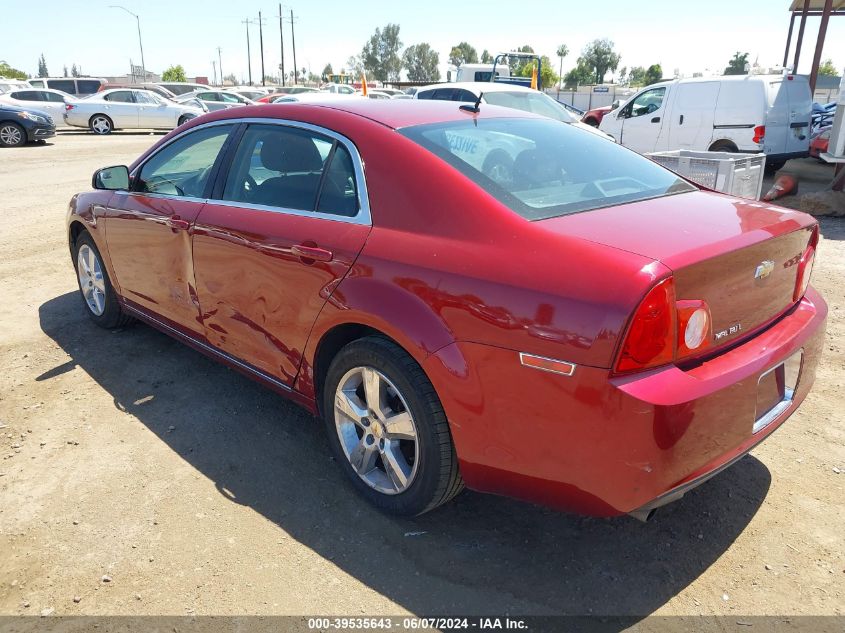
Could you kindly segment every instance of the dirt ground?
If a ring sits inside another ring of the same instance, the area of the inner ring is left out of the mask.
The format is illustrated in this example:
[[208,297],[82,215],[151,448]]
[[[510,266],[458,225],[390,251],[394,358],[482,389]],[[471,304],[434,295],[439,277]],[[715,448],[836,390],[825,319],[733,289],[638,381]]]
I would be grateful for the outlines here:
[[824,219],[814,282],[830,303],[826,351],[815,388],[798,413],[750,456],[643,524],[627,517],[604,521],[567,515],[502,498],[466,492],[446,507],[415,520],[390,519],[358,501],[332,461],[320,425],[287,401],[150,328],[138,325],[113,333],[98,330],[87,318],[77,292],[64,230],[65,206],[74,192],[88,188],[94,168],[129,162],[159,137],[147,134],[118,134],[102,138],[64,132],[49,144],[0,151],[0,368],[0,615],[25,614],[489,614],[845,614],[845,219]]

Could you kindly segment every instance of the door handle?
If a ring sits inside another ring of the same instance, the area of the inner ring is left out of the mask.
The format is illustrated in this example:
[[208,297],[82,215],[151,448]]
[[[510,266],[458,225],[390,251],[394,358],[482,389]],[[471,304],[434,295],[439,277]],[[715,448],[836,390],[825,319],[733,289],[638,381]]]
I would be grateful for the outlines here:
[[315,261],[328,262],[333,259],[333,254],[331,251],[314,246],[302,244],[298,245],[294,245],[291,249],[291,252],[300,259],[308,263]]
[[652,123],[659,123],[661,119],[660,117],[653,117],[651,120]]
[[680,115],[680,119],[679,124],[681,124],[681,126],[684,122],[684,115]]
[[167,225],[171,228],[177,230],[188,230],[190,227],[190,222],[181,218],[177,215],[173,215],[167,219]]

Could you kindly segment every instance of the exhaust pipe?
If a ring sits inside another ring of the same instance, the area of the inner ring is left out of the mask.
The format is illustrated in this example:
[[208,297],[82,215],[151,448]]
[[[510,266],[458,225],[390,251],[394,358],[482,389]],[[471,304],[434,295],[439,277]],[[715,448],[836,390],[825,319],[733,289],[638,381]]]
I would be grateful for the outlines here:
[[644,523],[649,522],[653,517],[656,512],[657,508],[653,508],[649,509],[640,509],[629,512],[628,515]]

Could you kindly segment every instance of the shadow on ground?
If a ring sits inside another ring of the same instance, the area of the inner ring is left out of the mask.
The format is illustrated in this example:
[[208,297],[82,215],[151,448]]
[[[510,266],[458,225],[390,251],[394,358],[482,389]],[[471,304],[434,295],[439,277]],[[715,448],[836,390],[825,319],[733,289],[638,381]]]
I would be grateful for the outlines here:
[[[76,293],[67,293],[39,306],[41,329],[73,358],[39,377],[46,381],[78,365],[113,396],[116,408],[128,410],[192,466],[211,480],[230,502],[247,506],[283,528],[287,533],[368,586],[416,614],[577,614],[650,615],[706,570],[738,537],[764,500],[770,484],[770,474],[763,464],[751,456],[659,513],[649,525],[627,518],[603,520],[571,516],[502,498],[466,492],[444,508],[413,520],[390,519],[360,502],[330,457],[320,424],[281,397],[145,325],[136,325],[115,333],[104,332],[89,322]],[[426,532],[418,536],[404,536],[408,532]]]

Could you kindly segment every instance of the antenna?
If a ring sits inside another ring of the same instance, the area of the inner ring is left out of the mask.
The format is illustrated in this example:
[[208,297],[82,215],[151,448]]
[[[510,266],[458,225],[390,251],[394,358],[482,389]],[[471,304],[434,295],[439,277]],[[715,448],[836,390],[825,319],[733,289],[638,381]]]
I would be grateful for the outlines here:
[[469,112],[476,113],[480,112],[480,104],[483,96],[483,92],[481,92],[478,97],[474,104],[475,105],[471,105],[465,104],[461,105],[459,109],[465,111]]

